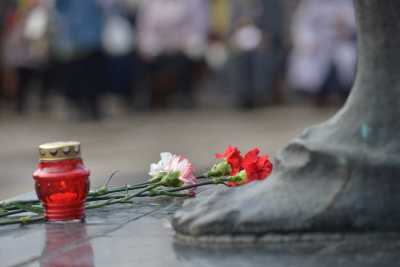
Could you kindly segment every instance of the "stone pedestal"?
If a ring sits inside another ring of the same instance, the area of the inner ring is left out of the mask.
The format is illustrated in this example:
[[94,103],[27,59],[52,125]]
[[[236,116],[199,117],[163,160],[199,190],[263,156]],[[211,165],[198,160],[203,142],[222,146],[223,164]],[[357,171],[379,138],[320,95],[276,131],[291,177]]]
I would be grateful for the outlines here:
[[179,235],[195,237],[214,236],[262,236],[268,234],[307,233],[321,232],[327,234],[338,232],[400,232],[400,181],[400,139],[398,135],[400,128],[400,23],[400,2],[396,0],[354,0],[358,27],[358,68],[356,80],[350,96],[343,108],[332,118],[323,124],[308,128],[298,137],[288,144],[276,158],[274,171],[270,178],[260,183],[254,183],[241,188],[217,190],[212,196],[191,201],[174,216],[173,224]]

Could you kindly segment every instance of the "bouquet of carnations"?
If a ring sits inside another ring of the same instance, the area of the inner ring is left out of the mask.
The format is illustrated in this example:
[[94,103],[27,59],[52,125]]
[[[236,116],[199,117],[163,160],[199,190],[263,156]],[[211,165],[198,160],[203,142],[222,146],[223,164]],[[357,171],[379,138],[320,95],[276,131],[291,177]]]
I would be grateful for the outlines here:
[[[255,181],[264,180],[271,174],[273,167],[268,155],[260,155],[260,149],[255,147],[242,156],[238,148],[229,145],[223,153],[218,153],[214,156],[219,160],[209,171],[202,175],[196,176],[194,172],[193,164],[183,156],[165,152],[160,154],[161,159],[156,163],[151,164],[149,174],[150,178],[147,182],[134,185],[128,185],[113,187],[108,185],[113,175],[111,175],[105,185],[89,192],[86,202],[85,209],[95,209],[117,204],[134,204],[133,199],[139,197],[154,197],[158,196],[179,197],[195,197],[196,193],[196,188],[213,185],[218,185],[222,184],[231,187],[240,186]],[[23,224],[44,221],[44,210],[42,205],[39,200],[28,200],[0,202],[0,225],[17,224]]]

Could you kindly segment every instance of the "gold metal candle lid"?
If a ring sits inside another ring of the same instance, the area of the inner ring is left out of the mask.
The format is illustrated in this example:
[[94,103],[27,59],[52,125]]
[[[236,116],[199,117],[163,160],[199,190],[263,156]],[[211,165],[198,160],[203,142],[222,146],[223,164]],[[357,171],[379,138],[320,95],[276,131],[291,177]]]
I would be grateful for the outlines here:
[[46,143],[39,146],[39,156],[41,161],[51,161],[71,159],[77,159],[81,157],[81,155],[80,142],[74,141],[68,141],[66,142],[58,142]]

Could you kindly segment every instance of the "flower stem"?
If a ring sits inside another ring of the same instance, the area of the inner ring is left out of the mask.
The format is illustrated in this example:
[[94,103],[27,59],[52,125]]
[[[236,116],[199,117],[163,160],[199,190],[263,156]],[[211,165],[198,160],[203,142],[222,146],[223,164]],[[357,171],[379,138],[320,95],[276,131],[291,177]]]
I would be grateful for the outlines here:
[[[124,186],[98,193],[93,192],[87,200],[87,202],[91,202],[105,200],[104,202],[87,205],[85,209],[94,209],[116,204],[132,203],[132,199],[136,197],[149,197],[160,196],[183,197],[192,196],[188,193],[177,193],[177,192],[208,185],[224,184],[229,178],[221,177],[219,178],[214,178],[210,180],[195,184],[162,190],[154,191],[153,190],[163,185],[163,182],[151,183],[149,182],[132,186]],[[39,215],[33,216],[28,216],[12,217],[6,220],[0,221],[0,225],[21,224],[25,224],[37,222],[44,220],[44,216],[40,215],[43,213],[43,207],[35,205],[41,203],[37,200],[26,200],[24,201],[17,201],[0,204],[1,209],[5,212],[0,213],[0,217],[8,217],[8,216],[26,212],[32,212]],[[131,194],[121,195],[110,195],[114,193],[127,192],[137,189],[142,189]],[[208,178],[205,176],[198,176],[202,179]]]
[[131,194],[119,199],[111,198],[106,201],[102,203],[86,206],[86,209],[92,209],[99,208],[111,205],[128,201],[135,197],[136,197],[148,191],[150,191],[162,185],[162,184],[163,183],[160,182],[150,185],[143,189],[133,194]]
[[159,191],[157,192],[153,193],[155,194],[147,195],[152,197],[155,196],[162,196],[179,197],[187,197],[191,195],[187,193],[176,193],[165,191]]
[[[141,189],[146,187],[151,183],[149,182],[144,182],[146,183],[137,184],[132,186],[128,185],[116,187],[111,189],[108,189],[104,191],[93,191],[88,194],[88,199],[90,199],[90,197],[96,197],[105,196],[114,193],[136,190],[137,189]],[[34,199],[30,199],[32,200],[21,200],[8,202],[4,203],[0,203],[0,208],[5,210],[8,211],[20,210],[19,205],[29,205],[40,204],[40,200]],[[1,214],[0,212],[0,217],[2,217]]]
[[[153,182],[148,181],[133,185],[129,185],[121,186],[109,189],[110,188],[106,188],[106,190],[98,190],[89,192],[87,201],[91,201],[102,200],[100,197],[115,193],[130,191],[145,188]],[[16,213],[12,213],[15,214],[22,212],[18,206],[19,205],[31,205],[40,204],[40,200],[34,199],[28,200],[22,200],[0,203],[0,208],[9,211],[19,211]],[[205,174],[195,177],[198,179],[205,179],[210,178]],[[5,214],[0,213],[0,217],[4,217]]]
[[22,210],[12,210],[14,211],[3,212],[5,213],[0,213],[0,217],[5,217],[17,214],[23,213],[26,211]]
[[21,210],[25,211],[26,212],[32,212],[38,214],[43,214],[44,211],[42,207],[40,207],[32,205],[18,203],[17,205],[16,203],[16,207],[17,207]]
[[221,179],[215,179],[208,181],[203,182],[191,185],[184,186],[176,188],[173,188],[166,191],[168,192],[177,192],[190,189],[199,187],[207,185],[223,184],[229,180],[225,178]]
[[133,194],[129,195],[124,199],[129,200],[146,192],[155,189],[160,186],[163,185],[162,182],[158,182],[158,183],[153,184],[144,189]]
[[44,216],[22,216],[24,217],[19,217],[2,221],[0,221],[0,225],[4,225],[21,224],[28,224],[37,222],[44,221]]
[[209,178],[207,174],[203,174],[195,177],[198,179],[205,179]]

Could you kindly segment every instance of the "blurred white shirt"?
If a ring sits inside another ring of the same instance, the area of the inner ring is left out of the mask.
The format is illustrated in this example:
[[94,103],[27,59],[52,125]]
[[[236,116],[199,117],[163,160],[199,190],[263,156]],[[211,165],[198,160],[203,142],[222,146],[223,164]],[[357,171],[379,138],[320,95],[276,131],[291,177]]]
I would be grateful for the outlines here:
[[292,27],[292,34],[293,48],[289,60],[289,74],[288,81],[292,88],[303,89],[312,92],[317,91],[323,84],[333,64],[336,68],[339,80],[345,84],[351,83],[354,76],[356,64],[356,47],[353,36],[356,28],[352,0],[302,0],[295,15]]
[[180,51],[185,53],[190,56],[195,57],[203,54],[206,46],[208,22],[208,0],[147,0],[140,3],[138,11],[138,46],[141,53],[148,57],[153,57],[165,53],[171,53]]

